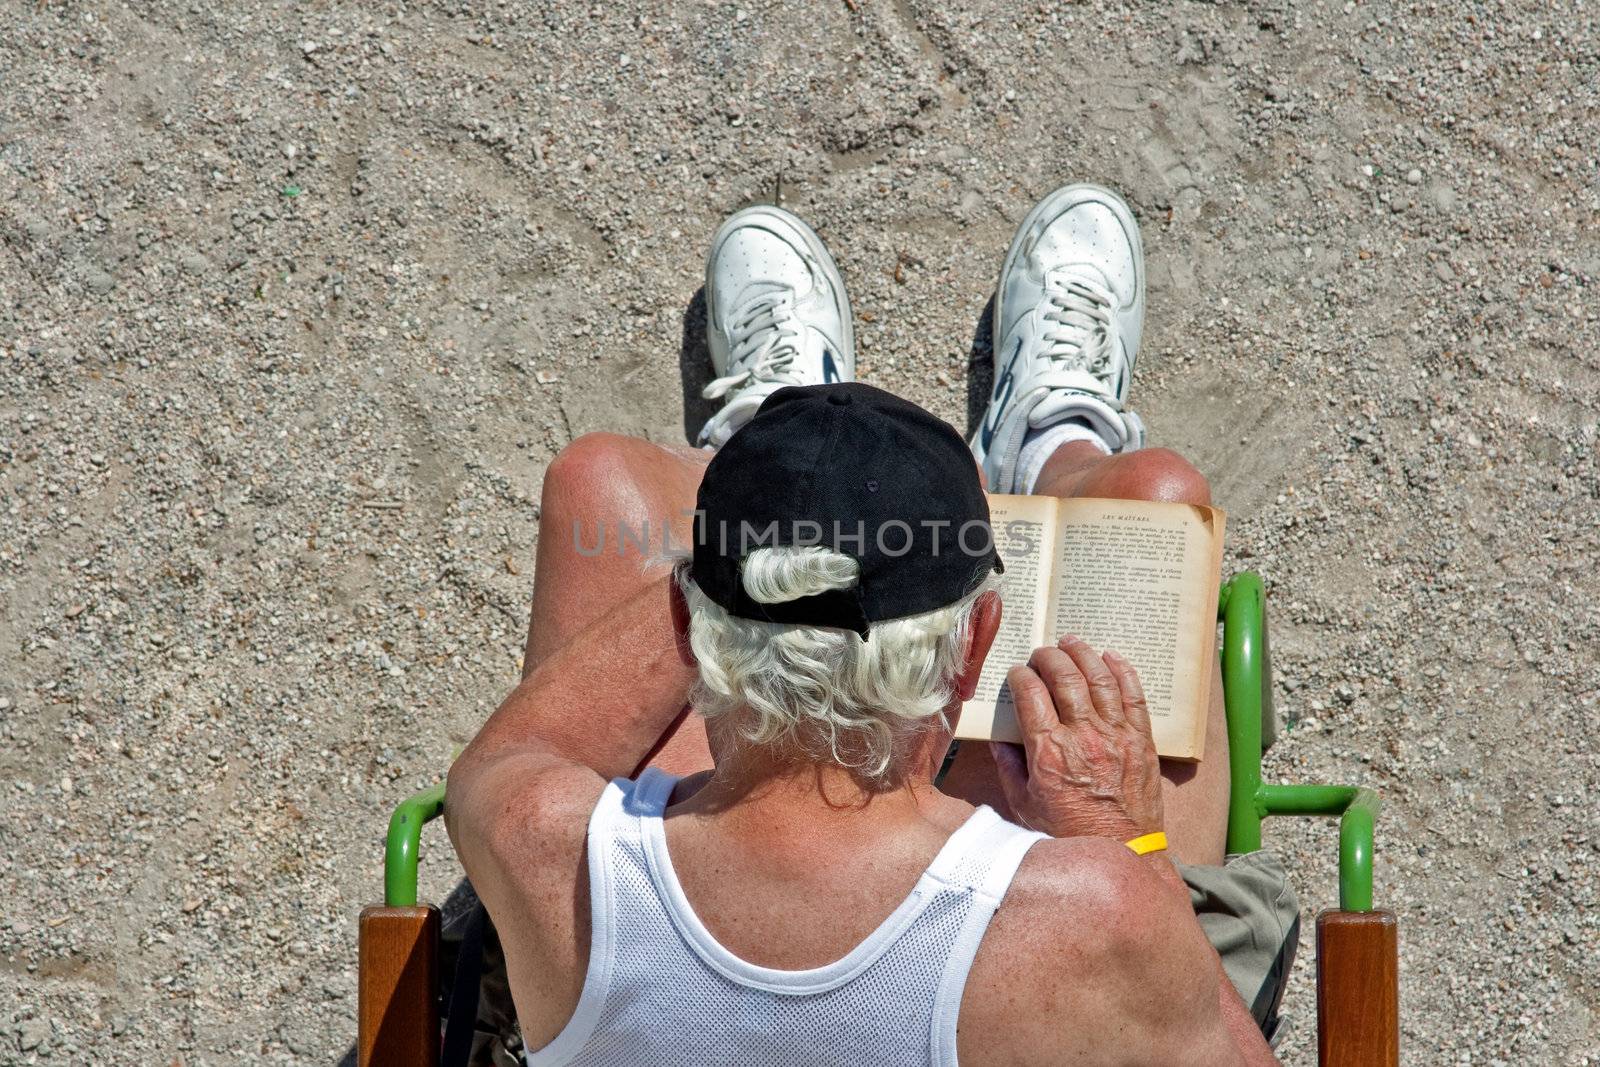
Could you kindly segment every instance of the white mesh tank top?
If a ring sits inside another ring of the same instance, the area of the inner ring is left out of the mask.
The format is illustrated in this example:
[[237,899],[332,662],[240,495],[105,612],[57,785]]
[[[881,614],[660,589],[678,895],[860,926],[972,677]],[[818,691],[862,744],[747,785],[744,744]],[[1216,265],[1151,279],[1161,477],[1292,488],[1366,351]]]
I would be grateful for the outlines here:
[[983,806],[947,840],[909,895],[877,929],[844,957],[823,967],[795,971],[760,967],[736,956],[717,942],[691,909],[668,855],[661,817],[677,779],[650,768],[637,782],[616,779],[604,791],[587,828],[592,937],[586,980],[573,1016],[549,1046],[526,1053],[528,1066],[579,1065],[602,1067],[663,1067],[674,1064],[851,1065],[930,1065],[955,1067],[957,1015],[966,978],[984,932],[1029,847],[1044,836],[1007,822]]

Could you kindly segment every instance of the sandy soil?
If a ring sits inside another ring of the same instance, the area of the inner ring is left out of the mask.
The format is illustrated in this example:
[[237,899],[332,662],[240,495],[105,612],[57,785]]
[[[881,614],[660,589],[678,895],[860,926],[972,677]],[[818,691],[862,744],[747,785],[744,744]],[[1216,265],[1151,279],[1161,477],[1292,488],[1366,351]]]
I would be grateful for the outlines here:
[[[918,0],[714,3],[46,3],[0,0],[0,924],[0,1062],[264,1063],[337,1061],[354,1034],[354,916],[379,895],[381,832],[390,806],[437,776],[517,674],[544,465],[578,433],[610,428],[677,442],[705,416],[701,256],[720,217],[775,196],[817,226],[839,259],[857,309],[861,374],[970,426],[992,374],[984,309],[1011,229],[1036,198],[1067,179],[1096,179],[1123,190],[1142,219],[1150,273],[1149,316],[1133,399],[1158,443],[1194,457],[1231,515],[1228,569],[1258,568],[1270,583],[1285,734],[1268,761],[1272,776],[1373,784],[1384,794],[1377,895],[1402,915],[1405,1063],[1600,1063],[1600,827],[1597,420],[1600,416],[1600,33],[1592,5],[1331,3],[942,5]],[[1270,831],[1296,867],[1308,915],[1335,902],[1333,827],[1307,822]],[[1290,1064],[1314,1061],[1309,939],[1291,990]],[[426,891],[445,893],[458,873],[439,828],[426,837]]]

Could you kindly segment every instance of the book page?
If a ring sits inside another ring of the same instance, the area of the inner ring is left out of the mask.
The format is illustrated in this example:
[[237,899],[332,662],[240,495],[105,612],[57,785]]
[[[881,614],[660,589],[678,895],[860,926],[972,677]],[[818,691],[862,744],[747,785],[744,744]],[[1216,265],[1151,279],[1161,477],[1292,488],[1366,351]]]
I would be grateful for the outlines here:
[[996,547],[1005,568],[1001,583],[1002,610],[1000,627],[980,677],[974,698],[964,704],[955,737],[1020,741],[1005,675],[1013,665],[1026,662],[1034,649],[1044,642],[1049,579],[1058,537],[1057,500],[1051,497],[990,495],[989,502]]
[[1213,508],[1155,502],[1082,498],[1063,500],[1047,624],[1049,635],[1077,634],[1098,651],[1113,649],[1132,662],[1144,688],[1158,754],[1171,758],[1198,759],[1202,754],[1214,658],[1223,513]]

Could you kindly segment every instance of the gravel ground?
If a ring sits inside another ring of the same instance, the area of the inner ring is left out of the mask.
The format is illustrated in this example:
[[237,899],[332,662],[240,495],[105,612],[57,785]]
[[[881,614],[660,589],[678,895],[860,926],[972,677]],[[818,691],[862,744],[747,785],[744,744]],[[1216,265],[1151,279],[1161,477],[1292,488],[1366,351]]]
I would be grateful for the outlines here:
[[[1231,514],[1228,568],[1256,567],[1269,580],[1284,736],[1268,758],[1270,775],[1373,784],[1383,793],[1377,895],[1402,916],[1403,1058],[1407,1064],[1600,1064],[1600,884],[1599,615],[1600,37],[1592,4],[974,4],[961,13],[927,0],[563,5],[508,3],[0,3],[0,869],[0,1062],[217,1063],[334,1063],[353,1040],[355,913],[379,895],[380,833],[393,802],[437,777],[517,674],[543,466],[579,432],[612,428],[680,442],[707,408],[682,396],[708,379],[697,289],[707,239],[727,211],[775,196],[815,224],[838,257],[857,309],[861,373],[969,426],[991,376],[984,306],[1012,227],[1037,197],[1068,179],[1096,179],[1124,190],[1144,224],[1150,313],[1134,396],[1156,442],[1192,455]],[[1335,902],[1332,826],[1277,825],[1310,915]],[[1290,990],[1292,1065],[1315,1059],[1310,938]],[[458,876],[440,828],[425,838],[424,889],[439,899]]]

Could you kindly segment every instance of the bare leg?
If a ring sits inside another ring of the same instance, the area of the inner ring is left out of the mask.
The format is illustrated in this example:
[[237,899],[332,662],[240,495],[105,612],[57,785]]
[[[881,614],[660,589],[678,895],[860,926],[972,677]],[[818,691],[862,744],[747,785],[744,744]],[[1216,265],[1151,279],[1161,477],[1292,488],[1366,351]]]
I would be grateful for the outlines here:
[[[670,544],[677,549],[690,548],[695,495],[710,453],[685,446],[665,446],[626,436],[600,433],[584,435],[567,446],[550,464],[543,484],[534,589],[523,669],[525,675],[584,628],[605,615],[662,573],[645,565],[663,550],[662,523],[670,529]],[[688,715],[650,762],[680,775],[712,766],[701,721]],[[664,602],[659,624],[668,635],[672,626]],[[626,529],[637,539],[625,542],[619,534]]]
[[[1178,454],[1166,449],[1149,449],[1107,457],[1089,443],[1079,441],[1064,445],[1046,462],[1034,490],[1039,495],[1141,499],[1210,504],[1210,490],[1205,478]],[[1170,847],[1175,856],[1187,863],[1220,864],[1223,859],[1229,801],[1228,745],[1219,666],[1213,681],[1204,759],[1197,764],[1162,760],[1164,810]],[[945,792],[976,803],[987,803],[1003,813],[1007,811],[987,745],[965,744],[942,785]]]

